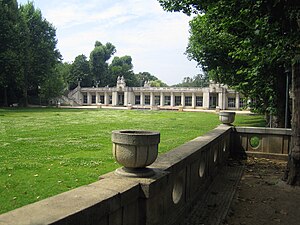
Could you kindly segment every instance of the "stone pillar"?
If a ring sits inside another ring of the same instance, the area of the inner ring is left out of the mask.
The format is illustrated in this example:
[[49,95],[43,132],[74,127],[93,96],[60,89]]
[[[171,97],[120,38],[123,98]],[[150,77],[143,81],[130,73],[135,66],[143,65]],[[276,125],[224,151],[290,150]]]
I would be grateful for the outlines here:
[[91,96],[90,92],[87,92],[87,105],[91,105]]
[[100,104],[99,103],[99,93],[97,92],[95,92],[96,100],[96,105]]
[[185,95],[182,91],[181,96],[181,104],[184,108],[185,104]]
[[239,103],[240,101],[240,97],[238,92],[236,92],[236,96],[235,101],[236,99],[236,104],[235,105],[237,110],[240,109]]
[[196,104],[196,95],[193,91],[192,96],[192,108],[195,108]]
[[104,104],[107,105],[109,104],[109,95],[106,91],[104,94]]
[[160,97],[160,106],[164,106],[164,94],[165,93],[161,92]]
[[112,92],[112,104],[113,106],[117,106],[118,100],[118,94],[115,90],[115,92]]
[[209,109],[209,99],[210,95],[209,97],[209,92],[203,92],[203,108],[205,109]]
[[128,104],[128,92],[124,92],[124,106],[127,106]]
[[224,104],[224,96],[223,92],[219,92],[221,93],[218,93],[218,102],[220,103],[218,103],[220,110],[221,110],[225,109]]
[[155,104],[155,96],[153,92],[151,92],[150,95],[150,106],[154,106]]
[[140,105],[143,106],[145,105],[145,94],[142,92],[140,92]]
[[174,105],[174,93],[173,92],[169,93],[171,94],[170,100],[171,102],[170,101],[170,106],[173,107]]

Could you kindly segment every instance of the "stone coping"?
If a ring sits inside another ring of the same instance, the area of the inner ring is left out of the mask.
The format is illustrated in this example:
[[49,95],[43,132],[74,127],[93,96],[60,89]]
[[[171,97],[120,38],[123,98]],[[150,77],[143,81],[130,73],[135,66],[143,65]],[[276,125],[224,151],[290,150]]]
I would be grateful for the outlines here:
[[256,134],[260,134],[277,135],[291,135],[291,129],[281,128],[272,128],[254,127],[234,127],[233,130],[238,133]]

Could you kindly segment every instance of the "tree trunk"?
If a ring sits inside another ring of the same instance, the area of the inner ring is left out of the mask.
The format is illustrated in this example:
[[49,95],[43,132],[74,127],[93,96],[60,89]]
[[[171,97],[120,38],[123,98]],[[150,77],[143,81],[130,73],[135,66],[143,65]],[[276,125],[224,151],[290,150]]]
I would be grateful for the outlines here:
[[283,69],[280,69],[277,74],[277,88],[276,93],[277,91],[277,104],[276,106],[277,110],[277,114],[273,117],[272,126],[272,127],[277,128],[283,128],[285,124],[285,111],[286,97],[285,99],[286,91],[286,77]]
[[283,180],[287,181],[287,184],[300,186],[300,56],[297,56],[292,68],[292,100],[293,104],[292,113],[292,134],[290,150],[289,154],[289,158],[286,171]]
[[28,83],[26,77],[24,83],[23,91],[24,103],[23,101],[24,107],[28,107]]
[[4,107],[8,107],[8,100],[7,91],[7,87],[5,84],[4,89]]

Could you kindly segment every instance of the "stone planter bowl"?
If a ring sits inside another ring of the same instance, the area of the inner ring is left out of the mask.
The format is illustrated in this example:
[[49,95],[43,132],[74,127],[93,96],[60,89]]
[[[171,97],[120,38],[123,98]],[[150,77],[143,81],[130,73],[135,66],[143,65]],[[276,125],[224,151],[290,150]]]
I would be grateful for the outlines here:
[[235,114],[237,113],[233,112],[223,112],[225,111],[219,113],[219,120],[224,124],[229,125],[233,123],[235,119]]
[[158,153],[158,145],[160,141],[160,134],[159,132],[139,130],[119,130],[112,132],[113,154],[117,162],[127,168],[135,169],[136,168],[143,168],[151,164],[156,160]]

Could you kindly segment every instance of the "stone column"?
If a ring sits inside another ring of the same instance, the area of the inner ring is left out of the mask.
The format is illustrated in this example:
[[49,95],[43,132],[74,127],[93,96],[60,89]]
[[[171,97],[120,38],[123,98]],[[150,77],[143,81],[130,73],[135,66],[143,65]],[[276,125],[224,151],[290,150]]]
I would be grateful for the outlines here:
[[185,104],[185,95],[182,91],[181,96],[181,104],[184,108]]
[[99,93],[97,92],[95,92],[96,100],[96,105],[100,104],[99,103]]
[[192,108],[195,108],[196,104],[196,95],[193,91],[192,96]]
[[104,94],[104,104],[107,105],[109,104],[109,95],[106,91]]
[[240,97],[238,92],[236,92],[236,96],[235,101],[236,99],[236,104],[235,105],[237,110],[240,109],[239,103],[240,101]]
[[203,92],[203,108],[205,109],[209,109],[209,99],[210,95],[209,97],[209,92]]
[[124,106],[127,106],[128,104],[128,92],[124,92]]
[[112,104],[113,106],[117,106],[118,100],[118,94],[115,90],[113,93],[112,91]]
[[160,105],[161,107],[164,106],[164,94],[165,93],[161,92],[160,97]]
[[219,92],[221,93],[218,93],[218,102],[220,103],[218,103],[220,110],[224,109],[225,108],[224,105],[224,96],[223,92]]
[[140,92],[140,105],[143,106],[145,105],[145,94],[142,92]]
[[150,106],[154,106],[155,104],[155,96],[153,92],[150,92]]
[[91,96],[90,92],[87,92],[87,105],[91,105]]
[[174,105],[174,93],[173,92],[169,93],[171,94],[170,100],[171,102],[170,101],[170,106],[173,107]]

